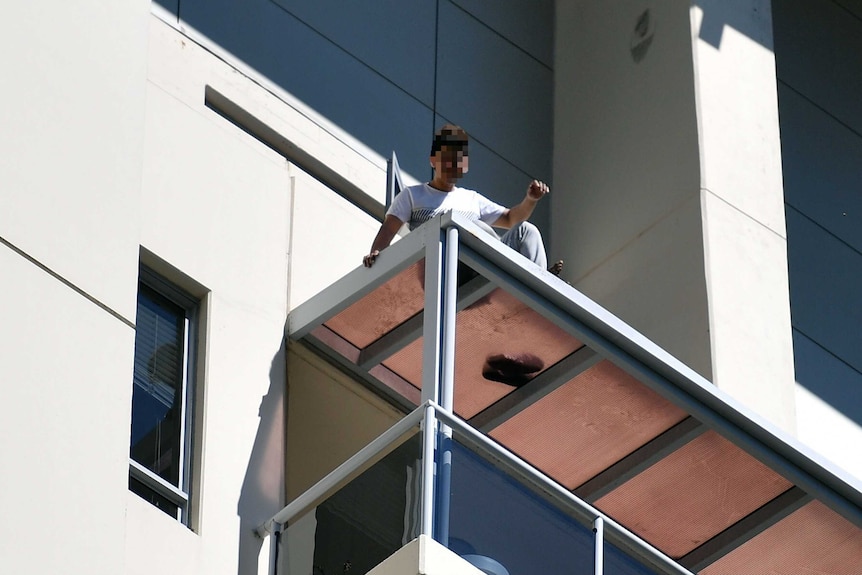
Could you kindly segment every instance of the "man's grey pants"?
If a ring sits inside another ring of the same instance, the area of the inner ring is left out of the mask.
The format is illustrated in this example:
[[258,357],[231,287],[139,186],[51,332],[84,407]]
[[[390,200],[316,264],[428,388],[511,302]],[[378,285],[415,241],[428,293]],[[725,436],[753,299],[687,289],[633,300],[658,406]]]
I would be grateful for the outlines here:
[[518,252],[538,265],[543,269],[548,270],[547,257],[541,233],[536,226],[526,221],[519,224],[506,231],[502,236],[499,236],[492,227],[480,220],[477,220],[473,222],[484,230],[498,238],[506,245]]

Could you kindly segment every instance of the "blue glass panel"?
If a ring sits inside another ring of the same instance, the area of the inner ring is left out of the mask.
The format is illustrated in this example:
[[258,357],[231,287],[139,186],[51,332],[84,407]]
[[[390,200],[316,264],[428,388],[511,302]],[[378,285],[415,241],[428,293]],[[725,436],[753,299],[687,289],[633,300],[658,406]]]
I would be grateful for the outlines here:
[[652,575],[658,573],[644,565],[611,543],[605,541],[604,552],[604,572],[610,574],[629,574]]
[[[595,564],[595,535],[591,528],[580,523],[504,471],[458,441],[443,439],[440,444],[449,451],[437,456],[444,462],[451,461],[451,466],[443,466],[439,473],[437,502],[435,512],[435,539],[445,543],[453,551],[482,568],[482,563],[491,567],[485,571],[501,575],[540,573],[544,575],[593,573]],[[616,575],[653,575],[657,573],[606,540],[604,548],[604,572]],[[439,492],[448,494],[448,502]],[[448,482],[449,489],[441,488]]]
[[[591,528],[580,524],[507,474],[460,443],[451,442],[451,480],[449,489],[442,492],[449,494],[449,514],[445,515],[445,498],[439,498],[435,514],[437,538],[453,551],[476,563],[489,559],[489,565],[499,565],[495,571],[504,574],[541,573],[545,575],[592,574],[594,567],[594,535]],[[606,572],[621,575],[649,574],[654,573],[617,549],[606,545],[605,558]],[[446,478],[446,470],[442,469],[441,478]],[[444,533],[448,518],[448,534]]]
[[394,83],[429,107],[433,106],[436,0],[413,0],[409,2],[345,2],[341,0],[272,0],[287,12],[376,72]]
[[511,573],[542,573],[549,575],[575,572],[579,569],[588,570],[593,564],[593,535],[589,529],[572,521],[542,502],[528,490],[457,442],[453,444],[449,525],[449,547],[460,555],[476,555],[490,557],[502,564]]
[[440,34],[438,45],[436,112],[450,121],[462,125],[476,142],[480,142],[510,163],[535,178],[546,180],[551,178],[553,119],[553,72],[463,11],[449,3],[440,3]]

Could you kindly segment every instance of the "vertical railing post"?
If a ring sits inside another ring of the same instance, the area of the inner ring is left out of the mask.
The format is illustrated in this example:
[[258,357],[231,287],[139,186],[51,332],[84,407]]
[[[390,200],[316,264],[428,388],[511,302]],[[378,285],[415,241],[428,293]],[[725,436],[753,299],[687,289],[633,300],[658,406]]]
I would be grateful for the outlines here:
[[440,404],[443,409],[453,413],[454,405],[454,375],[455,353],[455,332],[457,308],[457,282],[459,247],[459,229],[451,226],[446,232],[444,252],[445,271],[443,275],[442,304],[443,322],[442,320],[441,381]]
[[[423,328],[424,345],[423,350],[422,401],[433,400],[449,413],[454,409],[455,328],[457,307],[458,229],[454,227],[448,229],[444,235],[437,219],[438,226],[428,225],[426,241],[425,280],[425,304]],[[444,425],[438,432],[436,416],[432,422],[426,420],[423,457],[423,491],[422,532],[431,535],[443,545],[448,545],[448,527],[451,471],[451,429]],[[435,439],[436,443],[436,466],[435,461]]]
[[420,534],[433,537],[434,495],[434,453],[437,430],[437,422],[434,407],[430,405],[425,408],[422,429],[421,494],[420,517]]
[[270,537],[269,560],[269,569],[268,571],[269,575],[277,575],[278,567],[278,553],[283,526],[281,523],[273,522]]
[[[443,315],[441,341],[441,352],[440,401],[441,407],[450,413],[454,411],[454,378],[457,301],[457,282],[459,246],[459,229],[451,226],[446,232],[444,248],[443,299]],[[446,424],[440,424],[438,447],[437,505],[435,511],[436,521],[435,539],[443,545],[448,547],[450,494],[452,465],[452,430]]]
[[425,301],[423,323],[422,401],[432,400],[436,403],[440,404],[439,387],[440,378],[442,311],[442,276],[443,240],[438,217],[426,224],[424,290],[425,288]]
[[604,523],[603,518],[599,516],[594,521],[595,543],[595,560],[594,575],[603,575],[603,560],[604,540],[603,531]]

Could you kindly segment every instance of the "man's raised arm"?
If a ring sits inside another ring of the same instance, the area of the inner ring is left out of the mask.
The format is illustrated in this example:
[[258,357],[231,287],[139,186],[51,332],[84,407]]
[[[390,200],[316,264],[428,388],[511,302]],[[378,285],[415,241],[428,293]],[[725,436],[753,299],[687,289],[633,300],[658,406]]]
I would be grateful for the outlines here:
[[503,213],[493,225],[495,227],[509,229],[524,221],[528,220],[532,214],[538,201],[550,192],[549,187],[541,181],[533,180],[528,187],[525,197],[522,202],[510,208]]
[[363,257],[363,262],[364,266],[370,268],[374,263],[377,257],[383,249],[389,246],[395,235],[404,223],[400,219],[390,214],[386,216],[372,244],[371,249],[369,254]]

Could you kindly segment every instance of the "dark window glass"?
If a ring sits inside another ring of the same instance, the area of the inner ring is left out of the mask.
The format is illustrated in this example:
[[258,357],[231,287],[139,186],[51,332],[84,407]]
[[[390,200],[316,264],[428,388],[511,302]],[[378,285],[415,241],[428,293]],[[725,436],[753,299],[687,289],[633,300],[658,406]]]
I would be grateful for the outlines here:
[[129,480],[129,488],[131,491],[172,517],[177,518],[179,511],[179,506],[157,493],[142,482],[130,477]]
[[183,387],[185,367],[184,350],[186,316],[185,310],[141,284],[138,296],[133,385],[131,439],[130,455],[132,459],[175,486],[180,487],[183,416]]

